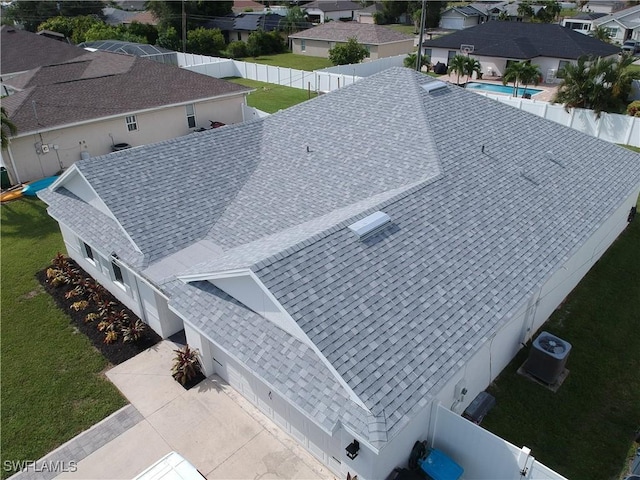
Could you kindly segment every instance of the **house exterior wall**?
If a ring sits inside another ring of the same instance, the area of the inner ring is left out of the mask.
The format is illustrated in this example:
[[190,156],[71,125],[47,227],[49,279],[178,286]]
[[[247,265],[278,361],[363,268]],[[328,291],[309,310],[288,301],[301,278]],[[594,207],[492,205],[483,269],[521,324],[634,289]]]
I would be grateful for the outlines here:
[[[9,148],[18,172],[13,171],[12,163],[8,161],[6,167],[13,183],[30,181],[53,175],[59,171],[67,168],[80,159],[82,154],[96,156],[110,153],[112,145],[119,143],[127,143],[133,146],[139,146],[185,135],[199,127],[209,127],[209,121],[220,121],[227,124],[242,122],[242,106],[244,102],[244,94],[195,103],[196,126],[192,129],[188,125],[185,104],[142,112],[135,112],[138,130],[128,132],[125,115],[27,135],[11,139]],[[40,144],[49,145],[49,153],[44,153],[35,146]]]
[[482,22],[479,16],[466,16],[459,13],[455,11],[450,11],[445,13],[441,16],[440,23],[440,28],[447,29],[459,30],[475,26]]
[[319,17],[319,23],[324,23],[329,20],[338,21],[341,19],[346,18],[353,20],[355,15],[355,11],[353,10],[333,11],[329,12],[325,12],[317,8],[310,8],[305,10],[310,17]]
[[[330,49],[343,42],[336,42],[323,40],[297,39],[292,39],[292,53],[328,58]],[[376,45],[366,45],[369,50],[369,60],[375,60],[381,58],[399,55],[411,52],[413,49],[413,39],[409,39],[405,41]],[[305,46],[305,50],[302,50],[303,41]]]
[[620,24],[614,20],[610,20],[607,22],[601,23],[596,26],[601,27],[607,29],[610,35],[610,41],[612,42],[622,44],[627,38],[627,30]]
[[356,21],[363,24],[375,24],[374,18],[372,14],[366,13],[368,14],[363,14],[357,13],[356,16]]
[[567,18],[562,20],[562,26],[570,28],[580,33],[587,34],[592,29],[592,25],[593,21],[591,20],[575,19],[571,18]]

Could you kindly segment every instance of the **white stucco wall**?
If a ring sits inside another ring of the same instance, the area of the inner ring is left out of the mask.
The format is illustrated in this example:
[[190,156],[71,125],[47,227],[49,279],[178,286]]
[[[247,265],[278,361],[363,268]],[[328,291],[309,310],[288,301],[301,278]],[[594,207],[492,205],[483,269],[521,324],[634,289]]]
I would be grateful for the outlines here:
[[[127,115],[36,133],[12,139],[9,147],[18,171],[17,177],[9,161],[6,166],[13,181],[27,182],[56,174],[59,171],[67,168],[80,159],[82,152],[87,152],[91,157],[110,153],[112,145],[119,143],[127,143],[133,146],[139,146],[185,135],[200,127],[208,128],[211,120],[230,124],[242,122],[242,105],[244,101],[244,94],[195,103],[196,127],[188,128],[185,104],[178,105],[155,110],[135,113],[138,127],[137,131],[128,131],[125,119]],[[49,153],[38,153],[36,144],[44,144],[49,146]]]

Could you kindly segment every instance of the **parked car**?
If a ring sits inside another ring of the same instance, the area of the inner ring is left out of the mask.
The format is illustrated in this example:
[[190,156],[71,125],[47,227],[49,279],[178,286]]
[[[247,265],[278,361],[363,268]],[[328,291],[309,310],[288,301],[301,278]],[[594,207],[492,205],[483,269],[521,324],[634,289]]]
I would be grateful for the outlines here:
[[622,48],[623,53],[627,53],[633,55],[640,52],[640,41],[634,40],[628,40],[623,43]]

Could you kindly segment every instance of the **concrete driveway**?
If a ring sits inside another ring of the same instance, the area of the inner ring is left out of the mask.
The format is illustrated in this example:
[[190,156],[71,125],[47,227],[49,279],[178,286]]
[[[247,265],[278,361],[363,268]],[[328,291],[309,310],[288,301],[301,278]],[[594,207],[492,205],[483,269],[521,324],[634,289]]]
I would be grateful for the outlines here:
[[169,375],[175,344],[169,341],[163,341],[155,347],[108,371],[107,376],[121,391],[140,414],[140,421],[80,461],[75,472],[64,473],[55,478],[76,479],[130,479],[170,451],[175,450],[190,461],[209,479],[328,479],[334,477],[330,472],[220,378],[214,375],[187,392]]

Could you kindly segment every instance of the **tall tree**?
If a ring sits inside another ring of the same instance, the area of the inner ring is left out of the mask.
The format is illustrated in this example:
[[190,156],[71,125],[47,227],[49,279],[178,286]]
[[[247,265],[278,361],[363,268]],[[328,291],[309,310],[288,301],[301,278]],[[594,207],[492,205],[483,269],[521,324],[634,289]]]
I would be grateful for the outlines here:
[[187,34],[187,52],[210,56],[218,56],[225,46],[224,37],[219,29],[207,29],[203,27],[201,27],[191,30]]
[[535,17],[537,21],[544,23],[551,23],[556,21],[558,16],[562,10],[560,3],[554,0],[548,0],[538,3],[543,6],[538,11]]
[[466,74],[467,57],[463,55],[456,55],[449,61],[449,73],[457,73],[457,79],[456,84],[459,85],[460,83],[460,76]]
[[349,38],[346,44],[339,44],[329,50],[329,60],[335,65],[355,64],[360,62],[369,55],[366,47],[357,42],[356,38]]
[[517,97],[519,84],[524,83],[529,84],[534,82],[537,76],[539,82],[540,71],[538,66],[532,64],[528,61],[523,61],[521,62],[513,62],[508,65],[504,72],[502,82],[503,80],[503,86],[512,81],[514,85],[513,92],[513,96]]
[[1,148],[4,149],[8,147],[9,141],[9,137],[15,135],[17,132],[17,127],[8,117],[7,111],[4,107],[0,107],[0,114],[1,126],[0,130],[1,136]]
[[576,107],[592,109],[598,117],[603,112],[618,112],[624,108],[631,89],[631,84],[634,79],[640,78],[640,72],[628,69],[635,59],[630,56],[621,56],[617,58],[599,58],[592,60],[585,57],[579,58],[576,64],[567,64],[560,73],[562,80],[554,99],[554,103],[563,103],[567,109]]
[[[232,13],[233,1],[184,0],[184,7],[188,31],[201,25],[203,21],[216,16],[223,16]],[[182,14],[183,2],[174,0],[167,1],[163,0],[146,0],[145,7],[148,11],[152,12],[159,21],[160,30],[170,26],[176,29],[180,37],[182,33]]]
[[298,6],[296,5],[289,8],[285,17],[282,18],[279,23],[279,28],[285,32],[288,35],[295,33],[305,28],[308,25],[306,13]]
[[49,18],[58,16],[73,17],[84,15],[93,15],[102,18],[102,10],[105,5],[102,1],[96,0],[79,1],[77,0],[53,1],[37,1],[19,0],[12,3],[7,10],[7,17],[23,25],[26,30],[35,32],[38,26]]

